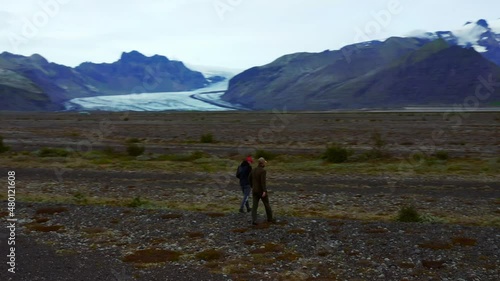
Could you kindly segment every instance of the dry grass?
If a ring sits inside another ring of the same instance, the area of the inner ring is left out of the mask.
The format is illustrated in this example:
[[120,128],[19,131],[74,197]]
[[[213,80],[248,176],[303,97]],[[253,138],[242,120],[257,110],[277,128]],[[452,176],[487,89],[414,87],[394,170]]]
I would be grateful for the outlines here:
[[455,244],[462,246],[474,246],[477,244],[477,240],[473,238],[463,237],[455,237],[452,239],[452,243]]
[[230,230],[234,233],[244,233],[248,231],[250,229],[246,228],[237,228]]
[[59,232],[64,231],[64,226],[60,225],[51,225],[49,226],[38,223],[29,223],[31,224],[27,224],[26,227],[29,231],[46,232]]
[[196,239],[203,238],[205,236],[204,233],[200,232],[189,232],[188,231],[187,236],[192,239]]
[[251,240],[245,240],[243,243],[246,245],[251,246],[249,245],[254,245],[258,243],[258,240],[254,239],[249,239]]
[[421,248],[435,250],[447,250],[452,248],[453,246],[451,243],[442,241],[431,241],[423,243],[417,245]]
[[428,268],[436,269],[443,268],[445,262],[443,261],[424,260],[423,260],[421,261],[423,266],[423,267]]
[[222,217],[226,216],[225,215],[224,213],[212,212],[211,213],[207,213],[206,215],[213,218]]
[[143,250],[139,250],[131,254],[127,255],[121,259],[125,262],[136,263],[159,263],[173,261],[178,261],[182,254],[179,252],[169,250],[157,249],[147,249]]
[[44,223],[49,221],[51,219],[44,217],[38,217],[34,218],[35,222],[38,223]]
[[303,256],[299,254],[294,252],[286,252],[276,257],[276,260],[281,261],[292,262],[297,260]]
[[208,249],[198,253],[195,255],[196,259],[201,260],[208,261],[212,261],[221,259],[226,255],[222,251],[214,249]]
[[294,228],[296,229],[291,229],[287,231],[287,233],[292,234],[302,234],[306,233],[306,230],[301,228]]

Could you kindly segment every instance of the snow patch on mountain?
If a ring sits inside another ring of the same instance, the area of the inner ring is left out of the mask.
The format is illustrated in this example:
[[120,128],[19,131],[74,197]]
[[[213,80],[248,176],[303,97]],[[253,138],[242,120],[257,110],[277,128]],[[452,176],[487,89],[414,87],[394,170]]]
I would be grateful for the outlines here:
[[[463,46],[477,46],[479,41],[484,33],[488,31],[488,29],[480,25],[476,24],[467,24],[462,28],[451,32],[457,37],[458,43],[458,45]],[[477,48],[476,51],[478,51]]]
[[497,34],[500,34],[500,17],[499,19],[489,22],[489,26],[492,31]]

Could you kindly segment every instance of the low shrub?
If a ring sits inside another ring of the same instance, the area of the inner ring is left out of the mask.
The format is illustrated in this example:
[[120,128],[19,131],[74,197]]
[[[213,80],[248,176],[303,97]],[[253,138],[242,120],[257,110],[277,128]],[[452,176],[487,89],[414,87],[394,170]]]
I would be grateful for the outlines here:
[[144,200],[139,197],[136,197],[126,206],[135,208],[136,207],[140,207],[148,204],[149,202],[146,200]]
[[128,138],[126,141],[126,143],[140,143],[140,139],[133,137],[135,138]]
[[261,157],[262,157],[267,160],[271,160],[275,159],[278,155],[272,152],[263,150],[256,150],[255,154],[255,158],[258,159]]
[[449,159],[449,155],[448,152],[444,151],[438,151],[435,153],[435,157],[439,160],[447,160]]
[[405,206],[400,209],[400,210],[397,215],[396,220],[400,222],[421,222],[421,218],[417,210],[412,206]]
[[214,143],[215,141],[215,139],[212,133],[205,133],[207,134],[203,134],[200,138],[200,142],[203,143]]
[[66,157],[70,155],[70,151],[60,148],[50,148],[44,147],[39,150],[37,154],[38,154],[39,157]]
[[335,144],[330,146],[329,146],[323,154],[322,157],[325,161],[332,163],[342,163],[347,161],[350,155],[351,156],[352,155],[352,151],[350,149],[343,147],[340,145]]
[[3,141],[3,137],[1,135],[0,137],[0,153],[3,153],[10,150],[10,147],[5,145],[4,145]]
[[135,143],[131,143],[129,144],[128,144],[126,149],[129,156],[138,156],[144,153],[145,149],[145,147],[140,145],[138,145]]

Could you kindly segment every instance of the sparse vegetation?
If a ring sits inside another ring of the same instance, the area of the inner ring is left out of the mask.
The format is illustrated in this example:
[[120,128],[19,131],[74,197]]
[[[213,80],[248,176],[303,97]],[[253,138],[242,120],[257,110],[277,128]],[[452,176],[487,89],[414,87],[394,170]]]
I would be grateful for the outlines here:
[[2,136],[0,136],[0,153],[3,153],[10,150],[10,147],[5,145],[3,141],[4,140]]
[[86,196],[81,192],[76,192],[75,194],[74,192],[73,198],[74,196],[74,201],[78,204],[87,204],[88,202],[88,200]]
[[166,161],[170,161],[189,162],[194,161],[198,159],[204,158],[209,156],[209,155],[201,151],[194,151],[188,154],[169,154],[163,155],[157,158],[157,160]]
[[267,160],[273,160],[277,158],[278,156],[278,155],[272,152],[261,149],[255,151],[255,158],[257,159],[261,157],[262,157]]
[[371,145],[372,146],[370,150],[364,153],[363,154],[360,158],[360,160],[374,160],[378,159],[387,158],[390,156],[386,149],[387,141],[383,138],[381,133],[377,130],[374,130],[376,131],[373,131],[370,137]]
[[215,139],[212,133],[208,133],[201,135],[200,140],[201,143],[214,143],[215,141]]
[[44,147],[39,150],[37,154],[40,157],[67,157],[70,155],[70,151],[60,148],[52,148]]

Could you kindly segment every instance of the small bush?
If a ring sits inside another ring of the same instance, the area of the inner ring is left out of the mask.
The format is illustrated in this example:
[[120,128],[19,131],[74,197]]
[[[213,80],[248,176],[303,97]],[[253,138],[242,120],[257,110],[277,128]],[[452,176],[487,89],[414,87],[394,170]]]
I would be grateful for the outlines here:
[[200,142],[203,143],[214,143],[215,141],[214,137],[212,133],[206,133],[208,134],[203,134],[200,138]]
[[127,154],[130,156],[138,156],[144,153],[146,147],[138,145],[134,143],[132,143],[127,145]]
[[265,158],[267,160],[271,160],[275,159],[278,155],[274,153],[268,151],[262,150],[257,150],[255,153],[255,158],[257,159],[261,157]]
[[128,138],[126,141],[126,143],[139,143],[140,141],[140,139],[133,137],[135,138]]
[[11,147],[4,145],[3,141],[3,137],[1,135],[0,138],[0,153],[3,153],[11,149],[9,148]]
[[50,148],[44,147],[38,152],[38,156],[41,157],[66,157],[70,155],[70,153],[68,150],[59,148]]
[[140,207],[148,204],[149,202],[146,200],[144,200],[139,197],[136,197],[126,206],[135,208],[136,207]]
[[383,138],[380,132],[375,130],[372,134],[371,137],[372,143],[373,141],[373,145],[372,149],[374,150],[378,150],[380,151],[384,149],[387,143]]
[[400,222],[420,222],[421,220],[420,216],[416,209],[412,206],[404,206],[406,207],[402,207],[398,213],[396,220]]
[[444,151],[438,151],[435,153],[435,157],[439,160],[447,160],[449,159],[449,155],[448,152]]
[[339,145],[334,144],[328,147],[322,156],[322,160],[323,159],[328,162],[333,163],[342,163],[347,161],[350,155],[352,155],[352,151]]

